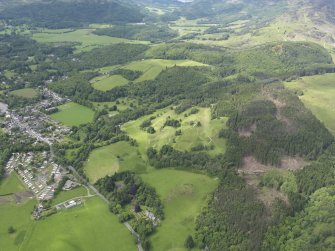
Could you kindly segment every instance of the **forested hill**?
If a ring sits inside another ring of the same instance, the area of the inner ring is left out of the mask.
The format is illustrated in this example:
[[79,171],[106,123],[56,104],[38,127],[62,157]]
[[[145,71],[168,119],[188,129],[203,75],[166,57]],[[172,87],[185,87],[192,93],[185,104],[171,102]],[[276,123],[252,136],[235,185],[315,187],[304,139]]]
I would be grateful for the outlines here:
[[39,2],[11,7],[5,8],[0,14],[0,19],[7,20],[10,24],[15,25],[27,23],[35,26],[51,28],[58,28],[79,27],[93,23],[119,23],[142,22],[143,16],[137,8],[127,6],[118,2],[102,2],[86,1],[74,2],[54,1],[42,2],[44,3]]

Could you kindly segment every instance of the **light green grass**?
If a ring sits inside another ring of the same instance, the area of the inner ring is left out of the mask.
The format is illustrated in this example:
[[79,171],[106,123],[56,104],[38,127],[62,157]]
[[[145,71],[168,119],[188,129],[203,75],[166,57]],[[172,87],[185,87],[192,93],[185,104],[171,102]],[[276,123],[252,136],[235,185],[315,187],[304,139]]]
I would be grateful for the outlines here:
[[153,250],[158,251],[186,250],[184,244],[186,237],[191,233],[194,237],[195,221],[200,212],[202,207],[206,205],[206,196],[213,191],[218,186],[218,181],[205,175],[192,173],[188,172],[168,169],[163,169],[141,175],[144,181],[154,187],[162,200],[164,205],[165,218],[161,223],[156,232],[151,238]]
[[122,76],[120,75],[113,75],[111,76],[102,76],[92,79],[91,81],[93,88],[94,88],[101,91],[107,91],[112,89],[115,87],[126,85],[128,82],[129,81]]
[[109,212],[108,206],[100,199],[95,197],[87,200],[84,205],[73,208],[68,210],[64,210],[43,220],[36,222],[33,227],[27,238],[23,244],[21,250],[30,251],[45,251],[46,249],[52,251],[74,251],[78,250],[83,251],[88,251],[97,250],[106,251],[110,250],[127,251],[136,250],[136,246],[133,238],[128,230],[123,225],[119,223],[117,217]]
[[19,192],[26,191],[26,188],[25,188],[15,172],[12,172],[10,176],[0,181],[0,195],[12,194],[13,193]]
[[73,198],[84,196],[87,196],[88,194],[88,192],[86,188],[81,186],[81,187],[76,188],[68,191],[61,191],[52,201],[52,205],[56,205],[63,202]]
[[120,38],[116,38],[107,36],[99,36],[92,33],[95,29],[79,29],[69,32],[65,32],[59,31],[58,33],[52,32],[49,30],[44,30],[41,32],[33,34],[32,38],[39,42],[44,43],[79,43],[74,47],[78,50],[76,52],[87,51],[100,46],[104,46],[117,43],[138,43],[146,44],[150,42],[130,40]]
[[38,96],[38,92],[35,89],[31,88],[23,88],[25,89],[21,89],[13,91],[10,93],[16,96],[22,97],[25,98],[30,98],[28,99],[36,98]]
[[15,76],[15,72],[9,70],[5,70],[4,72],[4,76],[9,79],[13,78]]
[[[149,147],[160,148],[164,145],[168,144],[181,151],[187,150],[191,150],[191,148],[200,144],[207,146],[214,145],[214,149],[207,152],[212,155],[223,154],[226,148],[225,140],[218,137],[219,131],[226,127],[227,118],[211,120],[210,108],[199,108],[199,113],[191,115],[185,118],[184,114],[189,112],[189,110],[181,114],[177,115],[173,110],[167,108],[158,111],[151,115],[145,116],[135,121],[132,121],[124,125],[122,129],[126,131],[129,136],[133,138],[138,142],[140,151],[144,160],[146,157],[146,151]],[[150,134],[145,131],[140,129],[142,122],[150,118],[152,115],[157,117],[152,121],[152,125],[155,129],[157,133]],[[167,127],[163,127],[165,122],[169,116],[173,119],[182,120],[180,128]],[[197,122],[201,122],[201,128],[190,124],[191,121]],[[176,130],[182,130],[182,136],[175,136]]]
[[98,179],[106,176],[107,175],[113,175],[115,172],[120,171],[130,170],[138,172],[143,172],[146,170],[146,166],[139,153],[136,147],[131,146],[128,142],[121,141],[117,143],[107,146],[95,149],[96,150],[92,151],[87,161],[84,166],[84,170],[87,177],[89,178],[90,182],[95,183]]
[[79,126],[79,125],[88,123],[92,122],[94,116],[94,112],[90,109],[86,107],[73,102],[70,102],[65,104],[58,107],[60,111],[51,115],[52,118],[62,123],[67,126]]
[[135,71],[140,71],[144,73],[139,77],[139,78],[134,81],[135,83],[147,80],[152,80],[156,78],[164,69],[175,66],[187,67],[196,66],[209,66],[195,61],[187,60],[174,60],[152,59],[148,59],[150,60],[135,61],[121,68],[132,70]]
[[335,135],[335,74],[326,74],[324,75],[305,77],[297,80],[297,81],[285,83],[285,86],[289,88],[294,90],[298,90],[303,92],[303,96],[300,96],[300,98],[307,108],[311,110],[314,115],[321,121],[323,122],[333,135]]

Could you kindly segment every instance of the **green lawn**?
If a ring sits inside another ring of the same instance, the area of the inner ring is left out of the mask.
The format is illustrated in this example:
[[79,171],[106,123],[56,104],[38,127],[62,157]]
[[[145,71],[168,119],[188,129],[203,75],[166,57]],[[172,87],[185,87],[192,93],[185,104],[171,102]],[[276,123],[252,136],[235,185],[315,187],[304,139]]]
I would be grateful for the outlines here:
[[111,76],[102,76],[95,78],[91,81],[92,83],[93,88],[94,88],[101,91],[107,91],[112,89],[115,87],[126,85],[128,82],[129,81],[122,76],[120,75],[113,75]]
[[47,251],[89,251],[96,250],[107,251],[111,250],[126,251],[136,250],[135,241],[126,227],[119,223],[117,217],[109,212],[108,206],[99,198],[95,197],[87,200],[84,205],[74,208],[62,211],[43,220],[35,222],[32,228],[22,246],[21,250],[30,251],[45,251],[47,247]]
[[146,170],[146,166],[136,148],[132,146],[127,142],[122,141],[111,145],[95,149],[90,155],[87,161],[84,166],[84,170],[87,177],[89,178],[90,182],[95,183],[98,179],[106,176],[107,175],[113,175],[115,172],[120,171],[130,170],[138,172],[142,172]]
[[327,74],[323,75],[306,77],[301,78],[296,81],[284,83],[286,87],[295,90],[302,91],[303,95],[299,97],[309,110],[321,121],[323,122],[333,135],[335,135],[335,74]]
[[70,102],[65,104],[58,107],[60,111],[51,115],[52,118],[62,123],[67,126],[79,126],[79,125],[88,123],[92,122],[94,116],[94,112],[90,109],[86,107],[73,102]]
[[76,43],[76,46],[77,52],[88,51],[92,49],[97,47],[104,46],[117,43],[137,43],[148,44],[149,42],[144,41],[126,40],[128,39],[117,38],[106,36],[99,36],[92,33],[95,29],[80,29],[71,31],[67,30],[58,30],[56,33],[52,30],[45,29],[33,34],[32,38],[38,42],[45,43]]
[[32,99],[32,98],[36,98],[38,96],[38,92],[35,89],[31,88],[23,88],[25,89],[21,89],[13,91],[10,93],[16,96]]
[[189,60],[173,60],[153,59],[148,59],[150,60],[135,61],[121,68],[132,70],[135,71],[140,71],[144,73],[137,79],[133,82],[139,82],[147,80],[152,80],[156,78],[161,72],[163,70],[167,68],[167,67],[171,67],[175,66],[175,65],[184,67],[197,66],[207,66],[207,65],[197,62]]
[[0,195],[12,194],[13,193],[19,192],[26,191],[26,188],[25,188],[15,172],[12,172],[10,176],[5,179],[0,181]]
[[74,198],[82,196],[87,196],[88,194],[87,189],[84,187],[80,187],[67,191],[61,191],[52,201],[52,205],[56,205],[60,203],[68,200]]
[[167,169],[163,169],[141,175],[142,179],[155,188],[162,200],[164,205],[165,218],[161,223],[156,232],[151,238],[153,249],[154,251],[181,250],[179,251],[186,250],[183,245],[186,238],[191,233],[194,237],[195,221],[200,212],[202,207],[206,205],[206,196],[213,191],[214,191],[218,184],[217,180],[201,174],[197,174],[189,172]]
[[[189,110],[181,114],[177,115],[173,110],[167,108],[158,111],[151,115],[145,116],[135,121],[132,121],[124,125],[122,129],[126,131],[128,135],[135,139],[139,145],[139,149],[142,155],[143,159],[146,159],[146,151],[149,147],[160,148],[164,145],[168,144],[181,151],[187,150],[191,150],[191,148],[200,144],[207,146],[214,146],[214,150],[209,150],[208,153],[212,155],[216,155],[225,152],[226,147],[225,140],[218,137],[219,131],[226,127],[227,118],[211,120],[210,108],[199,108],[199,113],[186,117],[183,115],[189,113]],[[157,116],[152,121],[152,125],[155,129],[157,133],[150,134],[140,128],[141,123],[153,116]],[[168,117],[181,121],[181,128],[163,127]],[[193,121],[202,123],[200,127],[189,124]],[[176,130],[182,130],[182,136],[175,136]]]

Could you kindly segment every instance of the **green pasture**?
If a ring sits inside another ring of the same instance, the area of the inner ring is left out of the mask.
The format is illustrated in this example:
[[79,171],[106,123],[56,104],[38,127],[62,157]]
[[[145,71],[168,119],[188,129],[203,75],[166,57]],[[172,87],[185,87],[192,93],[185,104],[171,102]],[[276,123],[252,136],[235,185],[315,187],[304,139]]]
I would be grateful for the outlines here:
[[84,196],[87,196],[88,194],[88,192],[86,188],[81,186],[71,190],[67,191],[61,191],[52,201],[52,205],[56,205],[60,203],[64,202],[73,198]]
[[106,36],[99,36],[92,33],[95,29],[82,29],[67,31],[59,30],[57,33],[52,30],[45,29],[38,32],[32,34],[32,38],[37,41],[43,43],[75,43],[76,45],[77,52],[88,51],[92,49],[100,46],[104,46],[117,43],[140,43],[144,44],[150,43],[145,41],[138,41],[112,37]]
[[84,170],[86,175],[89,179],[91,183],[95,183],[98,179],[106,176],[107,175],[113,175],[115,172],[120,171],[131,170],[139,173],[146,171],[146,166],[139,153],[136,147],[131,146],[128,142],[121,141],[121,142],[98,148],[92,151],[89,157],[84,166]]
[[94,88],[101,91],[107,91],[112,89],[115,87],[126,85],[128,82],[129,81],[122,76],[120,75],[114,75],[110,76],[106,75],[108,76],[100,76],[93,79],[91,81],[93,88]]
[[93,197],[85,201],[84,205],[78,206],[74,208],[62,211],[43,220],[38,221],[33,224],[22,245],[21,250],[32,251],[45,251],[46,249],[52,251],[71,251],[79,250],[83,251],[100,250],[116,250],[125,251],[136,250],[135,242],[127,228],[118,222],[118,218],[110,212],[107,205],[98,197]]
[[325,74],[316,76],[304,77],[292,82],[286,82],[285,85],[288,88],[297,91],[301,94],[300,98],[307,108],[311,110],[314,115],[321,121],[323,122],[333,135],[335,135],[335,74]]
[[11,94],[17,96],[30,99],[35,98],[38,96],[38,92],[35,89],[31,88],[26,88],[17,90],[11,92]]
[[26,191],[26,189],[23,185],[21,181],[15,172],[12,172],[11,175],[4,179],[0,181],[0,196],[3,195],[11,194],[13,193]]
[[139,78],[134,81],[135,83],[140,82],[147,80],[152,80],[156,78],[164,69],[175,66],[187,67],[196,66],[208,66],[206,65],[195,61],[189,60],[173,60],[153,59],[147,59],[149,60],[136,61],[132,62],[129,64],[122,67],[122,68],[131,70],[136,71],[140,71],[144,73],[139,77]]
[[169,169],[163,169],[150,172],[150,173],[141,175],[144,181],[154,187],[162,200],[164,205],[165,218],[157,229],[157,231],[151,238],[153,250],[158,251],[186,250],[184,247],[184,242],[187,236],[191,233],[194,237],[195,221],[201,210],[206,204],[206,198],[208,194],[214,191],[218,184],[218,181],[205,175],[188,172]]
[[67,126],[78,126],[82,124],[90,123],[93,120],[94,116],[94,112],[90,109],[86,107],[73,102],[69,102],[58,107],[59,108],[59,112],[52,114],[51,117],[52,118],[62,123]]
[[[218,137],[219,131],[226,127],[227,118],[222,118],[211,120],[211,113],[209,108],[199,108],[199,112],[197,114],[193,114],[186,117],[184,115],[189,113],[189,110],[181,114],[177,115],[173,110],[167,108],[158,111],[151,115],[145,116],[135,121],[132,121],[125,124],[122,129],[131,137],[137,141],[139,145],[139,149],[144,159],[146,158],[146,151],[149,147],[160,148],[164,145],[168,144],[181,151],[188,150],[200,144],[207,146],[214,146],[214,149],[206,152],[212,155],[216,155],[225,152],[226,145],[224,139]],[[150,134],[145,131],[140,129],[141,124],[153,116],[157,117],[152,120],[152,127],[155,129],[156,133]],[[169,127],[164,127],[164,124],[168,117],[172,119],[181,120],[181,127],[177,128]],[[175,136],[176,130],[181,130],[182,134],[181,136]],[[197,122],[201,123],[200,127],[196,126]],[[192,121],[194,124],[190,125]]]

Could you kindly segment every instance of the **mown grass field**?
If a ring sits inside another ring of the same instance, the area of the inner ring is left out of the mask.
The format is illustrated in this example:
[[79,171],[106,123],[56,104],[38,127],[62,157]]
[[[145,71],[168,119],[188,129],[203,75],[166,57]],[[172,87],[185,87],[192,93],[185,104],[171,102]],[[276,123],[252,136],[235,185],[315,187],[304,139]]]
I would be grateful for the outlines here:
[[31,88],[23,88],[25,89],[21,89],[13,91],[10,93],[16,96],[23,97],[23,98],[27,98],[31,99],[36,97],[38,96],[38,92],[35,89]]
[[58,107],[59,108],[59,112],[52,114],[51,117],[52,118],[62,123],[67,126],[79,126],[79,125],[88,123],[92,121],[94,116],[94,112],[90,109],[86,107],[73,102],[69,102]]
[[314,115],[321,121],[323,122],[333,135],[335,135],[335,74],[326,74],[317,76],[304,77],[292,82],[286,82],[285,85],[288,88],[302,92],[304,93],[300,98],[307,108],[311,110]]
[[71,251],[79,250],[83,251],[100,250],[114,250],[127,251],[136,250],[135,242],[129,231],[123,225],[119,223],[117,217],[109,212],[108,207],[100,198],[95,197],[86,200],[85,204],[71,209],[62,211],[43,220],[35,223],[28,236],[22,246],[22,250],[33,251],[45,251],[46,246],[50,250],[67,250]]
[[88,194],[88,192],[86,188],[84,187],[80,187],[67,191],[61,191],[52,201],[52,205],[56,205],[63,202],[73,198],[84,196],[87,196]]
[[0,182],[0,195],[13,194],[11,193],[26,191],[26,189],[23,185],[19,178],[15,172],[12,172],[10,176],[9,176],[5,179],[1,181]]
[[195,221],[205,203],[206,196],[213,191],[218,186],[218,181],[205,175],[188,172],[169,169],[163,169],[150,172],[150,173],[141,175],[144,181],[154,187],[162,200],[164,205],[165,218],[161,223],[156,232],[151,238],[153,250],[158,251],[186,250],[184,247],[185,238],[190,234],[194,235]]
[[100,76],[95,78],[91,80],[92,86],[94,88],[101,91],[107,91],[112,89],[115,87],[126,85],[128,82],[129,81],[122,76],[120,75],[114,75],[110,76],[106,75],[108,76]]
[[78,52],[84,51],[88,51],[96,47],[108,45],[118,43],[140,43],[145,44],[150,43],[145,41],[138,41],[112,37],[106,36],[99,36],[92,33],[95,29],[89,29],[67,30],[57,30],[56,32],[52,30],[44,29],[39,32],[33,33],[32,38],[37,41],[43,43],[78,43],[75,47]]
[[[210,155],[224,154],[226,146],[224,139],[217,137],[220,130],[226,127],[227,118],[211,120],[210,108],[199,108],[199,112],[185,117],[185,114],[189,114],[189,110],[181,114],[177,115],[173,110],[167,108],[158,111],[151,115],[143,117],[135,121],[132,121],[124,125],[122,129],[126,131],[129,136],[133,138],[138,142],[140,151],[144,159],[146,159],[146,151],[149,147],[160,148],[164,145],[168,144],[181,151],[187,150],[191,150],[191,148],[201,144],[205,146],[213,146],[215,149],[207,151]],[[157,117],[152,120],[152,126],[157,132],[153,134],[150,134],[140,128],[141,123],[153,116]],[[169,117],[177,120],[181,120],[181,127],[177,128],[169,127],[163,125]],[[176,130],[181,130],[182,134],[181,136],[175,136]],[[202,123],[200,127],[195,125],[198,122]]]
[[85,164],[84,169],[86,176],[89,178],[90,182],[95,183],[98,179],[106,176],[107,175],[112,175],[118,171],[132,170],[138,173],[144,172],[146,170],[146,166],[139,153],[136,147],[131,146],[128,142],[123,141],[111,145],[98,148],[92,151],[88,159]]
[[153,59],[147,59],[149,60],[136,61],[132,62],[129,64],[122,67],[122,68],[131,70],[136,71],[140,71],[144,73],[139,77],[139,78],[134,81],[136,83],[141,82],[147,80],[152,80],[156,78],[161,72],[163,70],[170,67],[177,66],[187,67],[196,66],[208,66],[206,65],[195,61],[189,60],[173,60]]

